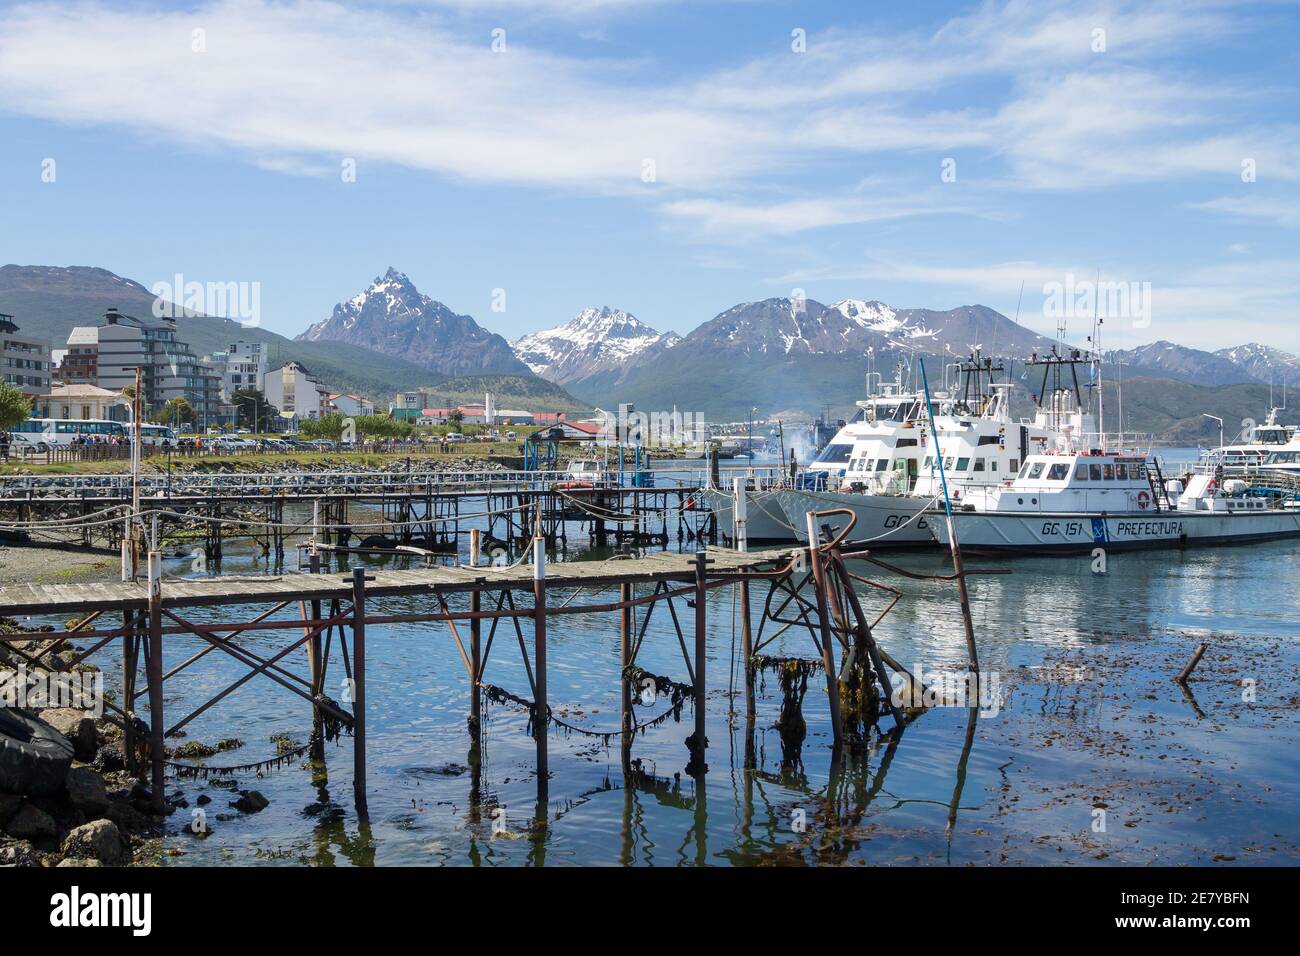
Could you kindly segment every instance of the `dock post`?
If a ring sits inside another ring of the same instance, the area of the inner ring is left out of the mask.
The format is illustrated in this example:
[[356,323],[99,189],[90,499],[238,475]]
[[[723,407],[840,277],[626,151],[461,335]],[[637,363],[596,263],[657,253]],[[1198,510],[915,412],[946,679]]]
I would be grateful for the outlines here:
[[697,551],[694,561],[695,569],[695,635],[694,658],[694,732],[686,741],[690,755],[687,772],[698,776],[707,771],[707,765],[704,758],[708,743],[705,730],[705,708],[706,686],[705,680],[706,652],[706,591],[707,551]]
[[821,640],[822,661],[826,679],[833,743],[836,748],[841,746],[843,738],[838,675],[832,645],[833,638],[829,618],[829,610],[826,589],[825,571],[822,567],[815,513],[806,511],[806,523],[809,539],[809,559],[816,591]]
[[124,628],[122,650],[122,687],[123,707],[125,712],[123,745],[125,766],[128,772],[135,776],[139,771],[136,755],[134,716],[136,695],[135,690],[138,670],[139,627],[134,611],[125,610],[122,615]]
[[630,768],[630,753],[632,738],[632,724],[633,710],[632,687],[627,675],[628,669],[631,663],[632,637],[632,607],[626,606],[631,599],[631,585],[625,582],[619,585],[620,603],[625,605],[620,611],[620,644],[621,728],[622,732],[621,751],[622,764],[625,772]]
[[155,550],[148,554],[149,620],[149,652],[147,662],[147,670],[150,707],[150,749],[152,802],[155,812],[161,814],[164,810],[164,735],[165,729],[163,709],[163,659],[161,613],[161,554]]
[[[469,730],[471,737],[471,762],[477,762],[479,758],[479,747],[481,720],[481,639],[482,623],[479,618],[475,617],[470,620],[470,701]],[[470,529],[469,567],[478,567],[481,546],[479,529]],[[476,588],[470,595],[470,610],[477,615],[481,610],[481,591]]]
[[355,567],[352,574],[353,616],[353,665],[352,688],[354,727],[354,790],[355,802],[358,813],[364,817],[367,813],[366,783],[365,692],[365,575],[363,567]]
[[534,559],[534,620],[535,632],[534,677],[536,688],[536,699],[534,709],[534,730],[537,752],[538,798],[536,817],[539,825],[545,826],[547,819],[548,785],[549,772],[547,747],[548,741],[549,710],[547,696],[546,645],[546,555],[544,538],[539,534],[533,539]]
[[[307,648],[313,702],[312,713],[312,736],[311,759],[321,761],[324,757],[324,730],[323,715],[318,703],[319,698],[323,693],[323,654],[322,637],[318,629],[308,643]],[[309,555],[309,573],[317,576],[320,572],[320,557],[314,546]],[[310,602],[310,610],[312,621],[317,623],[321,618],[321,603],[318,599]],[[311,624],[306,629],[318,628],[317,624]]]
[[[739,584],[739,598],[741,618],[742,655],[744,672],[745,712],[746,720],[752,723],[755,719],[755,675],[752,662],[753,648],[749,584],[748,579],[742,578]],[[733,483],[734,499],[733,510],[734,532],[737,550],[741,553],[747,553],[748,548],[747,529],[747,491],[744,478],[736,478]],[[751,766],[752,754],[747,747],[746,766]]]

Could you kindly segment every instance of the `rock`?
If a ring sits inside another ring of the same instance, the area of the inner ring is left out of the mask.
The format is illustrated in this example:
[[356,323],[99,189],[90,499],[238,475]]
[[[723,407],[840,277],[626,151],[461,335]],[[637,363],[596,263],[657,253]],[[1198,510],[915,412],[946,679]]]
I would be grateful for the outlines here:
[[206,794],[202,794],[197,798],[196,802],[198,806],[206,806],[212,802],[212,798]]
[[89,767],[77,766],[69,771],[66,781],[66,787],[70,804],[92,819],[102,814],[110,805],[103,779],[99,774]]
[[40,717],[66,737],[73,745],[75,755],[78,759],[88,761],[93,759],[98,748],[98,742],[94,718],[85,711],[69,708],[41,710]]
[[120,744],[110,744],[100,748],[94,757],[93,766],[102,773],[109,773],[121,771],[126,768],[125,756]]
[[130,862],[130,850],[116,825],[108,820],[96,820],[74,829],[67,834],[62,846],[62,851],[65,857],[77,859],[91,859],[110,866]]
[[7,841],[0,837],[0,866],[36,867],[41,865],[40,856],[28,842],[19,840]]
[[76,858],[66,857],[58,863],[56,868],[73,867],[103,867],[104,865],[100,860],[96,859]]
[[269,801],[258,791],[243,791],[239,800],[232,802],[231,806],[244,812],[259,812],[269,806]]
[[201,759],[213,756],[218,752],[216,748],[198,741],[189,741],[173,750],[173,754],[176,758],[185,759]]
[[50,839],[56,836],[57,828],[54,819],[44,811],[31,804],[25,804],[9,819],[5,830],[12,836],[21,840],[36,840]]
[[127,802],[112,802],[104,814],[105,818],[117,825],[120,831],[132,833],[140,833],[149,830],[153,825],[151,818],[137,810]]

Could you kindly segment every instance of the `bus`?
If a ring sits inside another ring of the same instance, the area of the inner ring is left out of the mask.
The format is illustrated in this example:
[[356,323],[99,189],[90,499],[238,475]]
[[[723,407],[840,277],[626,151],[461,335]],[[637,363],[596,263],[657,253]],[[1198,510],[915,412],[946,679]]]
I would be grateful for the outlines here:
[[[170,427],[161,425],[141,423],[141,441],[143,447],[154,447],[175,448],[178,440],[175,431]],[[128,422],[126,426],[129,436],[134,435]]]
[[9,429],[16,441],[34,445],[43,444],[49,448],[69,447],[80,436],[86,436],[98,441],[108,442],[115,437],[120,441],[128,438],[126,427],[120,422],[90,419],[84,420],[47,418],[43,419],[29,419]]

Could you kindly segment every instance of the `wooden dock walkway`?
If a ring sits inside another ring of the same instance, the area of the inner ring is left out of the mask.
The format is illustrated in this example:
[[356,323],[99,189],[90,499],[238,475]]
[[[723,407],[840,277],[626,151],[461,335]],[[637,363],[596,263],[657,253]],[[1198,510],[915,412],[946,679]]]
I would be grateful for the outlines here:
[[[328,574],[295,573],[275,576],[222,576],[187,579],[165,579],[160,583],[161,606],[171,608],[200,606],[254,604],[288,600],[351,600],[352,578]],[[16,584],[0,587],[0,616],[79,613],[146,609],[150,599],[149,583],[142,581],[62,584]],[[508,566],[451,566],[404,570],[366,570],[366,595],[370,597],[462,593],[481,589],[532,591],[535,573],[531,564]],[[636,558],[549,563],[546,581],[552,587],[613,587],[623,583],[646,583],[695,580],[695,555],[679,553],[659,553]],[[790,558],[791,548],[740,553],[729,549],[711,548],[707,551],[711,573],[744,571]]]

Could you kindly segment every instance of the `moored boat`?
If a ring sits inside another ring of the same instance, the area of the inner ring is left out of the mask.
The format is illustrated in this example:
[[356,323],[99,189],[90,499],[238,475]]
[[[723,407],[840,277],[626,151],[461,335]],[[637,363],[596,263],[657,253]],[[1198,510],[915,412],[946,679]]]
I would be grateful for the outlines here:
[[[1225,477],[1221,468],[1199,467],[1183,479],[1163,479],[1158,462],[1136,455],[1093,453],[1030,456],[1015,479],[994,486],[971,490],[953,513],[953,525],[962,550],[974,553],[1081,553],[1100,548],[1108,551],[1240,544],[1300,536],[1300,503],[1297,498],[1253,495],[1248,481]],[[949,545],[948,522],[937,519],[929,524],[938,543]]]

